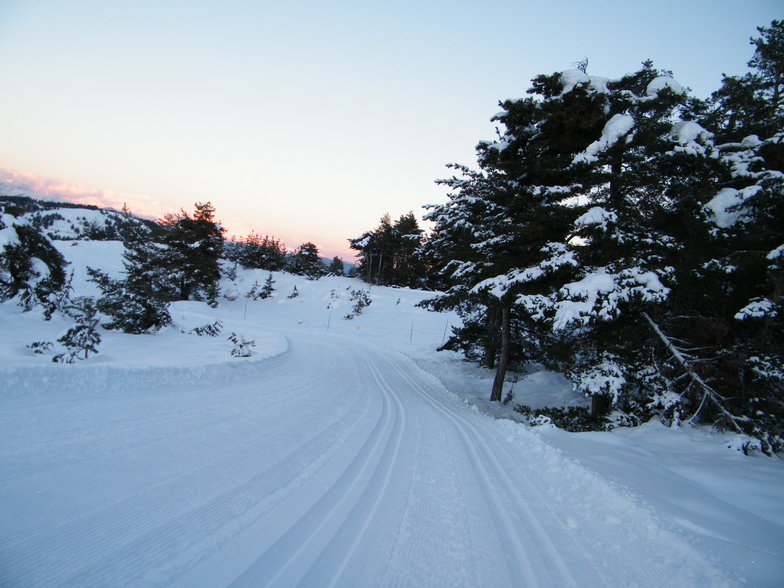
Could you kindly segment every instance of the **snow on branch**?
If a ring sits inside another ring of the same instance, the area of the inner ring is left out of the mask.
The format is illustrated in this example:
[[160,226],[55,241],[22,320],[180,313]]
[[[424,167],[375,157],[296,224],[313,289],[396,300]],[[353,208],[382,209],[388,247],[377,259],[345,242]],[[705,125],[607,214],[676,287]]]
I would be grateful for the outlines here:
[[634,118],[628,114],[615,114],[604,126],[600,139],[590,144],[585,150],[574,157],[573,163],[593,163],[598,161],[598,155],[610,148],[624,136],[628,143],[633,135],[629,134],[633,129],[635,125]]

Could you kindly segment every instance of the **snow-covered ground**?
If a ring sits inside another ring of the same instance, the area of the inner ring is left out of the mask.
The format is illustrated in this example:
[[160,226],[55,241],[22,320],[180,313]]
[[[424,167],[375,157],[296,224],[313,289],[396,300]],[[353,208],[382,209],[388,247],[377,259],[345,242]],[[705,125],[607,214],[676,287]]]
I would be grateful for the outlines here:
[[[201,303],[176,303],[171,310],[176,325],[155,335],[133,336],[104,331],[99,354],[75,365],[58,365],[24,346],[36,340],[54,341],[69,323],[57,316],[49,323],[10,304],[0,305],[0,580],[2,586],[136,586],[161,585],[194,586],[376,586],[779,586],[784,575],[784,465],[779,458],[747,457],[729,448],[734,437],[693,430],[668,430],[655,423],[608,433],[573,434],[515,423],[512,408],[486,403],[492,375],[447,352],[435,352],[456,316],[427,312],[413,306],[429,294],[405,289],[370,288],[371,306],[349,321],[351,291],[369,287],[358,281],[335,277],[314,281],[274,273],[276,291],[269,300],[249,301],[241,296],[268,273],[240,271],[236,282],[224,284],[224,293],[241,295],[212,309]],[[122,269],[119,244],[81,241],[57,243],[72,265],[77,293],[94,293],[83,272],[86,263],[117,275]],[[542,372],[525,375],[514,384],[515,401],[534,405],[580,403],[562,377]],[[246,359],[230,357],[232,331],[256,342],[256,355]],[[218,320],[224,329],[217,338],[187,334],[192,328]]]

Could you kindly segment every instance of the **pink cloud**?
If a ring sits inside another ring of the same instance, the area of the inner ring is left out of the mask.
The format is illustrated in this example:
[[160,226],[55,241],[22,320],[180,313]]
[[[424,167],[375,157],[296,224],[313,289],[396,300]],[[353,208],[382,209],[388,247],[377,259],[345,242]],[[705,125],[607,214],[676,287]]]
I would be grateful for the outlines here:
[[130,194],[106,190],[101,190],[86,186],[46,177],[33,173],[4,169],[0,169],[0,184],[4,189],[5,193],[10,194],[15,190],[19,190],[32,196],[37,196],[81,204],[87,204],[120,210],[125,203],[135,214],[157,218],[162,217],[162,207],[153,199],[147,196]]

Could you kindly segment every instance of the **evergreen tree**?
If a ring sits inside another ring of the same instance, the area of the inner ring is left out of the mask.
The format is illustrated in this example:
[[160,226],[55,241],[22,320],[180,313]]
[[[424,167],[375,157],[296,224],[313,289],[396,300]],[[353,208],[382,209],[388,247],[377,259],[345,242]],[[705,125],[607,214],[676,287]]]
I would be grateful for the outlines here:
[[299,275],[303,275],[314,280],[319,278],[325,275],[326,269],[320,258],[317,246],[310,242],[300,245],[292,260],[291,272]]
[[344,276],[344,263],[339,257],[335,256],[330,264],[327,269],[328,275],[337,276]]
[[89,278],[96,283],[102,294],[96,302],[98,310],[111,319],[102,325],[108,329],[115,329],[134,334],[153,332],[172,322],[167,307],[169,301],[176,300],[180,291],[176,275],[171,273],[171,261],[168,257],[169,250],[153,240],[155,235],[124,208],[119,230],[124,245],[123,262],[126,278],[119,280],[110,278],[105,272],[88,267]]
[[97,329],[98,325],[97,310],[93,300],[89,298],[83,298],[70,309],[77,318],[76,324],[68,329],[57,341],[67,348],[66,352],[53,357],[53,362],[66,363],[72,363],[77,359],[88,359],[90,353],[98,353],[97,347],[101,341],[101,336]]
[[38,304],[44,308],[45,315],[48,319],[56,308],[59,294],[67,283],[65,271],[66,261],[39,229],[18,218],[24,211],[6,203],[0,214],[0,302],[18,297],[20,305],[29,311]]
[[748,64],[752,71],[742,76],[723,76],[722,87],[713,94],[702,114],[701,124],[715,131],[718,143],[737,142],[750,135],[769,137],[772,129],[781,129],[784,122],[784,21],[774,20],[769,27],[757,27],[760,36],[749,40],[755,49],[753,55]]
[[167,214],[159,223],[167,230],[162,241],[167,248],[166,255],[168,270],[178,289],[177,299],[187,300],[191,299],[204,300],[214,304],[217,300],[220,271],[218,261],[221,255],[224,239],[224,230],[215,219],[215,210],[211,203],[197,203],[192,217],[183,210],[178,214]]
[[383,215],[377,228],[349,241],[351,248],[358,251],[358,271],[367,282],[382,285],[421,286],[425,275],[424,266],[416,253],[423,240],[422,231],[412,211],[393,222],[388,214]]
[[271,297],[275,289],[274,284],[275,282],[271,273],[270,273],[267,278],[259,294],[259,298],[264,299]]
[[247,268],[265,269],[272,271],[281,271],[285,268],[286,248],[278,239],[266,235],[262,237],[254,231],[242,240],[233,242],[230,247],[232,259],[238,262]]

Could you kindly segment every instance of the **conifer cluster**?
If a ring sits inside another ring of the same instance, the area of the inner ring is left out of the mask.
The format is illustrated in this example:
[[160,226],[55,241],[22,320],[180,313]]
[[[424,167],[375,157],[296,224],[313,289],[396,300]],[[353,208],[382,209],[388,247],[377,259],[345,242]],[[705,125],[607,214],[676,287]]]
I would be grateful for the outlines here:
[[721,88],[704,102],[693,97],[666,72],[646,61],[640,70],[615,81],[590,75],[583,68],[535,77],[525,99],[502,101],[497,138],[477,145],[478,170],[454,164],[455,176],[439,181],[451,190],[448,203],[429,207],[427,217],[436,227],[418,255],[438,276],[433,284],[447,291],[427,303],[432,309],[457,309],[464,321],[445,345],[498,370],[490,399],[500,401],[507,368],[533,361],[569,375],[576,390],[592,398],[592,417],[599,422],[613,411],[630,423],[656,416],[669,423],[717,424],[750,435],[749,447],[769,451],[781,448],[784,429],[784,258],[784,23],[775,21],[751,41],[755,49],[747,76],[724,78]]

